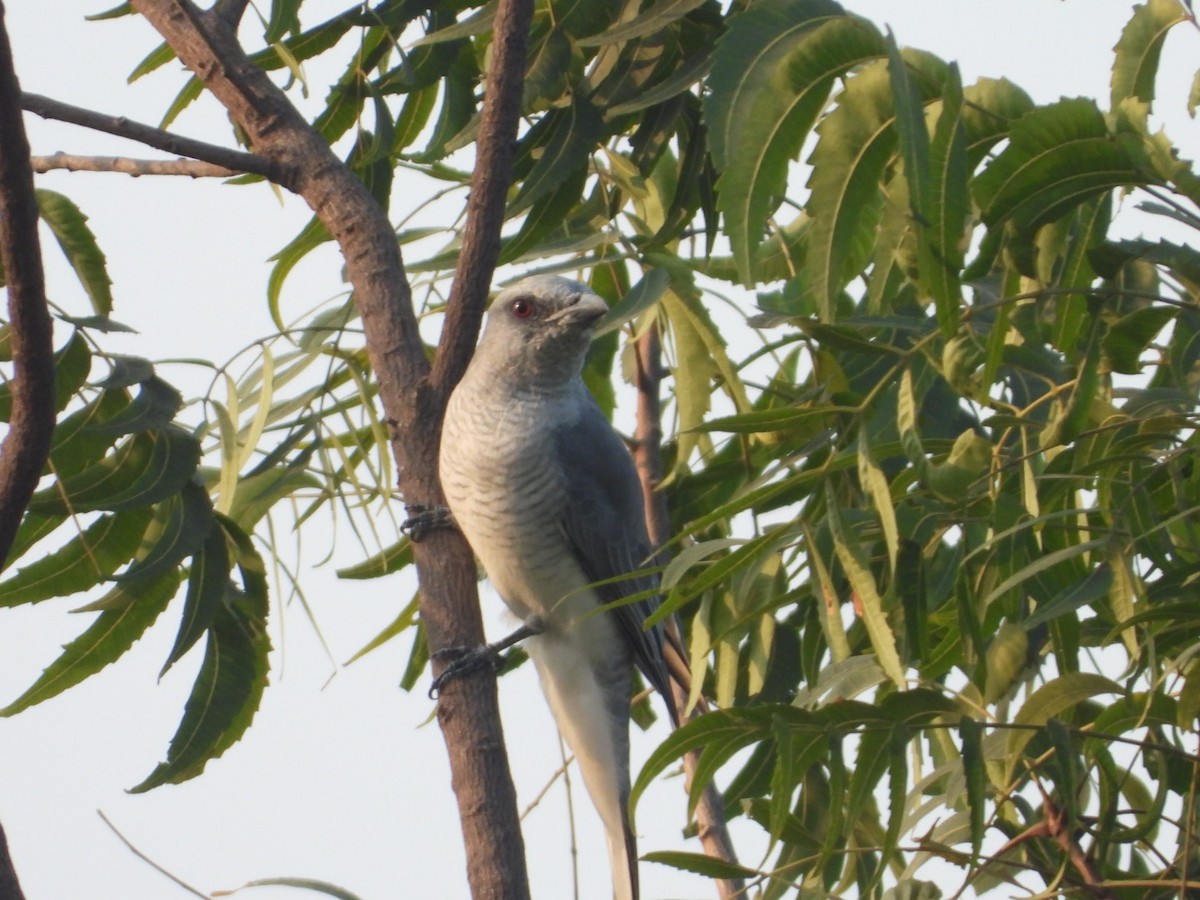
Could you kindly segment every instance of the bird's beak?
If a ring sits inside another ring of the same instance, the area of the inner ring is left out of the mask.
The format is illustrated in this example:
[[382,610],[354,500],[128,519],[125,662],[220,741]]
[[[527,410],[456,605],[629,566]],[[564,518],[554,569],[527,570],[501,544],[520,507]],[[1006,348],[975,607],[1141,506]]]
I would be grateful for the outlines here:
[[595,294],[588,292],[576,295],[576,301],[571,305],[561,310],[557,315],[564,319],[586,326],[592,325],[610,311],[607,304],[602,298]]

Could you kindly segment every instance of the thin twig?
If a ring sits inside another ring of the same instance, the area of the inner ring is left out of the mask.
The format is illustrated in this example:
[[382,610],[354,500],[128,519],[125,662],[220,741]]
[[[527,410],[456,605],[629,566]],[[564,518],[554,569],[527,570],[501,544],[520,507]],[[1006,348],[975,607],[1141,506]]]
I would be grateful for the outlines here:
[[123,116],[115,116],[75,106],[37,94],[22,93],[21,105],[26,110],[47,119],[62,121],[132,140],[168,153],[205,162],[235,171],[261,175],[274,183],[291,188],[294,178],[292,172],[278,162],[260,155],[231,149],[174,134],[165,130],[131,120]]
[[226,178],[236,176],[243,172],[206,162],[182,158],[170,160],[155,160],[108,156],[85,156],[58,152],[48,156],[35,156],[30,159],[34,173],[44,173],[56,170],[116,173],[126,174],[135,177],[150,175],[184,176],[193,178],[208,177]]
[[[643,489],[648,532],[653,546],[662,547],[671,539],[671,527],[665,494],[657,488],[662,479],[660,386],[663,375],[660,341],[656,327],[650,327],[637,341],[637,418],[634,458]],[[728,831],[722,798],[715,785],[711,782],[706,785],[696,808],[698,836],[707,855],[737,865],[737,858]],[[675,705],[682,717],[687,707],[690,689],[688,672],[677,672],[672,668],[671,688]],[[720,899],[727,900],[744,895],[745,887],[741,878],[714,879]],[[693,750],[684,756],[684,789],[689,795],[700,754]],[[677,663],[686,670],[686,659],[680,658]]]
[[105,824],[128,849],[136,856],[183,889],[204,900],[212,900],[210,895],[195,888],[169,871],[135,846],[130,840],[123,835],[101,810],[97,810],[97,814]]

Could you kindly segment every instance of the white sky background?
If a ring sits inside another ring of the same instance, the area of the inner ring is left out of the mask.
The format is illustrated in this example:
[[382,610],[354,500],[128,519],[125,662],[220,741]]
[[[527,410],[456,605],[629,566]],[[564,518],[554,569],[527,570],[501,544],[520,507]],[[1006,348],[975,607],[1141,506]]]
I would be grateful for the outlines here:
[[[116,665],[55,699],[0,723],[0,815],[29,900],[149,900],[188,896],[124,848],[95,814],[101,808],[141,850],[201,890],[232,889],[253,878],[286,876],[327,879],[372,900],[467,897],[461,841],[442,739],[422,689],[407,695],[397,688],[410,639],[396,641],[336,674],[298,606],[273,614],[272,683],[248,735],[192,782],[135,796],[125,794],[159,762],[176,727],[200,657],[196,649],[158,684],[157,675],[174,637],[175,607]],[[38,185],[68,194],[86,213],[110,264],[117,319],[138,328],[139,336],[106,338],[105,349],[155,358],[199,357],[222,361],[271,328],[264,300],[268,261],[310,217],[303,203],[289,196],[281,206],[267,186],[236,188],[189,179],[55,173],[38,177]],[[1132,9],[1129,0],[845,0],[846,8],[893,28],[899,41],[959,62],[967,84],[981,76],[1008,76],[1041,102],[1083,94],[1107,101],[1112,49]],[[126,75],[159,40],[143,21],[83,22],[116,0],[6,0],[7,22],[24,90],[153,124],[183,84],[181,75],[160,72],[127,87]],[[345,660],[390,621],[412,592],[406,577],[339,584],[330,567],[302,573],[321,626],[337,660]],[[87,623],[65,612],[73,604],[51,601],[36,607],[0,611],[0,706],[18,695]],[[501,682],[503,714],[522,807],[560,764],[557,740],[529,666]],[[570,857],[565,801],[556,788],[526,820],[526,841],[534,898],[553,900],[570,896]],[[1200,128],[1185,115],[1184,100],[1200,58],[1198,33],[1180,25],[1167,41],[1156,111],[1184,155],[1200,155]],[[682,848],[683,791],[673,780],[647,795],[639,808],[640,850]],[[28,116],[34,153],[153,155],[129,143]],[[336,256],[315,253],[292,274],[283,292],[287,319],[344,290]],[[605,900],[610,896],[604,841],[581,786],[575,779],[582,898]],[[645,900],[712,897],[707,883],[654,864],[641,865]],[[43,236],[51,299],[75,314],[91,310],[50,235]],[[225,114],[210,101],[196,104],[174,127],[183,134],[224,144],[230,141]],[[195,396],[209,376],[169,365],[162,374]],[[745,862],[756,865],[763,845],[755,828],[734,832]],[[649,737],[634,731],[634,771],[662,735],[660,725]],[[346,4],[308,0],[304,22],[312,25]],[[245,896],[266,899],[317,896],[297,889],[260,888]],[[402,216],[415,188],[399,179],[392,219]],[[488,593],[490,634],[504,633],[497,598]],[[309,67],[313,92],[325,96],[324,73]],[[360,556],[348,538],[339,565]],[[313,535],[306,539],[314,560],[325,552]]]

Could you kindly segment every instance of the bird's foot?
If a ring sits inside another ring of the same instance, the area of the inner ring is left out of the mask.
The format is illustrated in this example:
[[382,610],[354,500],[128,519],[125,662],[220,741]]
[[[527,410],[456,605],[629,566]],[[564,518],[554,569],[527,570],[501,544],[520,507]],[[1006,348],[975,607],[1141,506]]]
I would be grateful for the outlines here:
[[453,515],[448,507],[443,505],[427,506],[419,504],[406,505],[405,510],[408,517],[400,526],[401,533],[408,535],[412,542],[420,542],[430,532],[439,528],[450,528],[454,527]]
[[542,633],[545,624],[538,618],[531,618],[515,631],[498,642],[472,647],[451,647],[435,651],[432,655],[434,659],[447,659],[446,667],[435,677],[429,690],[430,699],[436,699],[447,683],[461,676],[489,665],[494,672],[499,672],[504,663],[503,652],[526,638]]

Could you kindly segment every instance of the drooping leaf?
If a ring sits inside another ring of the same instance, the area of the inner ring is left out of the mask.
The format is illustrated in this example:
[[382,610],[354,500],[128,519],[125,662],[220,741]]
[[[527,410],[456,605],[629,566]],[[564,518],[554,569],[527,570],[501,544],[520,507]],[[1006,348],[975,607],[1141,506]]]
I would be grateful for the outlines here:
[[1155,97],[1155,85],[1162,48],[1169,30],[1175,25],[1189,19],[1188,13],[1177,0],[1149,0],[1134,7],[1134,13],[1126,25],[1115,48],[1116,54],[1111,76],[1111,104],[1114,109],[1127,98],[1133,97],[1150,105]]
[[720,173],[717,204],[724,215],[739,277],[746,284],[754,283],[753,253],[761,239],[768,218],[785,191],[788,164],[797,154],[839,75],[884,52],[882,36],[868,21],[848,14],[836,3],[805,0],[777,0],[754,5],[733,19],[717,46],[704,100],[712,156]]
[[103,599],[106,607],[84,633],[66,645],[62,653],[26,692],[0,711],[0,716],[10,716],[56,695],[86,679],[122,656],[157,618],[175,594],[179,583],[179,574],[173,570],[152,580],[114,587]]
[[127,439],[97,463],[34,494],[29,506],[30,511],[40,513],[130,509],[155,503],[179,492],[195,472],[199,461],[200,449],[196,438],[179,427],[172,425],[138,434]]
[[242,584],[229,584],[208,628],[205,655],[178,728],[170,743],[166,760],[158,765],[145,780],[129,790],[137,794],[166,783],[179,783],[200,774],[210,760],[218,758],[244,734],[258,708],[266,684],[270,643],[266,628],[267,592],[262,560],[245,533],[229,520],[220,518],[221,526],[237,550],[237,562]]
[[223,528],[217,526],[214,521],[203,535],[203,545],[193,557],[188,579],[183,612],[175,642],[161,671],[160,677],[192,647],[211,627],[220,605],[226,600],[232,563],[227,547],[226,534]]
[[101,517],[61,547],[23,568],[0,584],[0,607],[35,602],[85,591],[110,577],[119,567],[132,559],[142,542],[142,537],[151,518],[153,508],[141,507]]
[[106,259],[87,223],[87,218],[70,199],[53,191],[38,189],[36,193],[41,219],[47,223],[90,299],[95,313],[108,316],[112,310],[111,280],[107,272]]

